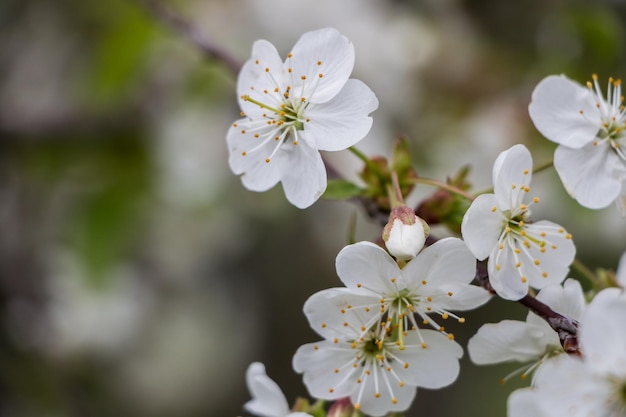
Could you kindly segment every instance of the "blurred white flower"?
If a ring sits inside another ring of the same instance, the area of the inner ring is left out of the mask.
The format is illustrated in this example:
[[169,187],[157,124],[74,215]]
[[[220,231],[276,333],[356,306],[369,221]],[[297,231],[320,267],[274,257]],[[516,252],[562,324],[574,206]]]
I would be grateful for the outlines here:
[[267,376],[265,368],[262,363],[256,362],[249,365],[246,374],[246,382],[249,390],[253,398],[243,406],[249,412],[261,417],[311,417],[310,414],[302,412],[291,412],[286,399],[283,393],[277,384]]
[[321,291],[310,297],[305,304],[304,310],[311,325],[325,340],[300,346],[293,359],[293,366],[296,371],[304,374],[303,379],[311,395],[317,398],[333,400],[349,396],[356,409],[373,416],[380,416],[392,411],[404,411],[409,407],[416,393],[416,387],[439,388],[450,384],[457,378],[459,370],[459,360],[463,352],[459,344],[433,329],[406,333],[403,345],[386,336],[387,330],[377,324],[371,325],[375,311],[365,305],[372,297],[355,294],[347,289],[335,289],[335,291]]
[[130,268],[119,266],[113,268],[96,283],[72,252],[57,252],[55,256],[55,270],[49,280],[48,285],[49,301],[47,315],[44,326],[49,337],[47,348],[59,355],[70,355],[78,353],[123,354],[135,341],[138,332],[149,318],[154,298],[149,289],[142,285]]
[[530,189],[532,174],[532,158],[527,148],[522,145],[515,145],[499,155],[494,164],[493,171],[494,194],[481,194],[474,200],[464,216],[461,227],[463,237],[468,247],[477,259],[482,260],[489,257],[488,266],[489,280],[497,294],[506,299],[517,300],[526,295],[529,285],[534,288],[542,288],[550,284],[559,284],[565,279],[575,255],[575,248],[570,235],[560,225],[547,221],[532,222],[530,216],[530,205],[540,203],[537,196],[528,205],[523,202]]
[[354,65],[354,49],[349,40],[334,29],[327,28],[303,34],[283,63],[272,43],[262,40],[254,43],[251,59],[245,63],[239,75],[237,87],[243,118],[233,123],[228,132],[229,164],[235,174],[240,174],[245,187],[254,191],[266,191],[281,181],[288,201],[300,208],[305,208],[313,204],[326,190],[326,171],[319,150],[336,151],[346,149],[360,141],[371,130],[372,118],[368,115],[378,107],[378,101],[372,91],[361,81],[349,78]]
[[[544,319],[529,311],[525,322],[513,320],[504,320],[495,324],[484,324],[468,342],[468,352],[472,361],[477,365],[493,364],[510,361],[527,362],[535,362],[522,373],[523,378],[527,373],[545,360],[564,352],[557,334]],[[543,288],[537,295],[537,299],[547,305],[553,310],[574,320],[579,320],[583,313],[585,306],[585,300],[581,285],[577,280],[569,279],[562,285],[551,285]]]
[[626,176],[626,116],[621,89],[621,80],[609,79],[606,99],[603,94],[595,74],[592,82],[587,82],[587,89],[563,76],[548,76],[539,83],[532,94],[532,100],[529,106],[529,113],[537,129],[548,139],[559,144],[554,154],[554,165],[568,193],[583,206],[592,209],[604,208],[619,198],[623,201],[626,197],[626,190],[622,187]]
[[626,318],[626,296],[621,289],[611,288],[598,293],[586,310],[580,323],[578,338],[583,357],[576,357],[561,355],[554,360],[549,361],[539,369],[535,377],[533,387],[519,390],[512,393],[508,402],[508,417],[594,416],[623,417],[626,413],[626,327],[623,322]]
[[624,253],[623,253],[619,261],[619,263],[616,272],[616,276],[615,274],[616,281],[622,288],[626,289],[626,252]]

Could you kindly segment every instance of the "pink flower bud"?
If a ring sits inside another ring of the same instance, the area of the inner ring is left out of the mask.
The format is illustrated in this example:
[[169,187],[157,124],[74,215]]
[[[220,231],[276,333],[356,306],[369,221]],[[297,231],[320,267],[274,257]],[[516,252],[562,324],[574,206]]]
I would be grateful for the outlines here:
[[426,223],[416,215],[414,211],[406,205],[402,205],[393,209],[390,214],[388,222],[384,228],[382,237],[390,254],[401,260],[408,260],[416,256],[419,251],[423,248],[425,241],[430,229]]
[[327,417],[352,417],[355,410],[349,398],[346,397],[338,400],[330,407],[328,412]]

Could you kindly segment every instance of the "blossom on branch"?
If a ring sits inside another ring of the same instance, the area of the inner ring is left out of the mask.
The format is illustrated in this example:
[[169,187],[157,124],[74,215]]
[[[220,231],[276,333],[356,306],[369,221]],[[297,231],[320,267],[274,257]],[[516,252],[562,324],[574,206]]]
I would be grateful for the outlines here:
[[519,300],[527,294],[529,286],[539,289],[551,284],[559,284],[565,279],[575,255],[575,248],[570,235],[560,225],[547,221],[532,222],[530,205],[539,203],[539,197],[534,197],[529,203],[525,203],[529,192],[532,175],[532,158],[527,148],[522,145],[515,145],[499,155],[494,164],[493,171],[494,194],[481,194],[474,200],[464,216],[461,227],[462,235],[468,247],[477,259],[482,260],[489,257],[488,264],[489,281],[498,295],[508,300]]
[[508,401],[508,417],[594,416],[621,417],[626,415],[626,327],[623,323],[626,319],[626,296],[622,289],[610,288],[602,291],[592,300],[582,317],[578,333],[583,357],[561,355],[554,360],[549,361],[539,369],[533,382],[533,387],[519,390],[512,393]]
[[[506,320],[493,324],[484,324],[468,342],[468,351],[471,359],[475,364],[482,365],[514,361],[532,363],[521,375],[525,377],[527,373],[542,364],[544,360],[551,358],[564,352],[558,335],[545,320],[534,313],[529,311],[526,321]],[[545,287],[535,297],[553,310],[571,319],[579,320],[583,313],[585,306],[585,300],[583,291],[579,282],[573,279],[568,279],[562,285],[552,285]]]
[[264,365],[258,361],[249,365],[246,374],[246,382],[249,390],[253,398],[243,406],[249,412],[261,417],[311,417],[310,414],[299,412],[290,412],[287,401],[281,390],[275,382],[267,376]]
[[378,107],[378,100],[372,91],[361,81],[349,78],[355,61],[354,47],[348,39],[332,27],[304,33],[283,62],[274,46],[265,40],[256,41],[253,46],[251,59],[244,64],[237,80],[237,90],[243,118],[233,123],[227,134],[230,167],[234,173],[240,175],[244,186],[253,191],[266,191],[281,181],[287,199],[298,208],[305,208],[313,204],[325,191],[327,183],[325,167],[319,151],[337,151],[346,149],[360,141],[370,130],[372,118],[368,115]]
[[529,107],[530,116],[538,130],[548,139],[559,144],[554,154],[554,165],[567,192],[583,206],[592,209],[605,208],[615,200],[626,215],[626,134],[626,112],[624,108],[620,80],[609,79],[606,99],[599,85],[597,76],[593,74],[593,82],[588,82],[586,88],[563,76],[548,76],[535,87]]

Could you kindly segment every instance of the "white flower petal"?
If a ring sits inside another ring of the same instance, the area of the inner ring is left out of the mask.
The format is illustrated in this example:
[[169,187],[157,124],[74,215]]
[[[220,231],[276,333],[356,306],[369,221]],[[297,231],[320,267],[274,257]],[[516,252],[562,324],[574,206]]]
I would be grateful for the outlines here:
[[461,230],[463,238],[468,248],[478,260],[483,260],[489,255],[497,243],[506,220],[498,210],[494,211],[491,210],[498,205],[494,194],[484,194],[479,196],[474,200],[465,214],[462,221]]
[[617,268],[615,277],[617,282],[621,287],[626,289],[626,251],[621,257]]
[[421,341],[415,331],[410,331],[405,338],[405,349],[394,354],[401,360],[409,364],[409,367],[398,366],[394,368],[400,378],[408,384],[432,389],[441,388],[449,385],[455,381],[459,373],[459,360],[463,354],[463,350],[459,344],[438,331],[428,330],[419,330],[427,348],[421,348]]
[[[349,288],[355,290],[357,289],[368,290],[373,294],[389,294],[394,292],[397,288],[392,284],[391,279],[403,280],[402,273],[397,264],[385,250],[370,242],[358,242],[358,243],[347,246],[341,250],[336,259],[336,267],[337,273],[342,282]],[[404,283],[399,283],[398,286],[404,285]]]
[[[461,284],[445,284],[437,288],[435,292],[424,291],[424,295],[440,295],[433,301],[432,306],[447,311],[462,311],[475,309],[490,300],[492,296],[488,291],[481,287],[475,285]],[[429,289],[427,284],[423,290]]]
[[622,187],[621,192],[616,201],[616,206],[617,204],[618,209],[622,216],[626,217],[626,181],[622,182]]
[[529,114],[537,129],[549,140],[573,148],[579,148],[593,141],[602,123],[600,111],[595,107],[596,101],[595,95],[587,89],[563,76],[548,76],[538,84],[532,94],[532,100],[529,106]]
[[[569,266],[574,259],[576,250],[570,235],[560,226],[549,221],[542,220],[538,222],[526,225],[526,231],[529,236],[537,240],[545,240],[545,245],[541,247],[534,243],[530,243],[528,248],[521,244],[517,247],[522,251],[520,255],[521,266],[519,269],[522,276],[526,276],[531,287],[541,289],[548,285],[561,283],[566,277],[569,271]],[[542,237],[541,232],[547,234]]]
[[626,316],[626,296],[623,291],[616,288],[610,288],[599,292],[586,309],[580,324],[579,337],[580,344],[585,355],[585,360],[594,371],[609,375],[614,375],[622,379],[626,379],[626,327],[624,323]]
[[537,326],[524,322],[512,320],[504,320],[498,323],[483,325],[473,337],[468,341],[468,350],[471,360],[476,364],[480,365],[514,361],[524,362],[539,359],[546,351],[547,346],[560,346],[559,339],[555,332],[544,322],[542,326]]
[[516,261],[513,256],[513,251],[507,247],[506,250],[501,250],[496,246],[491,254],[489,258],[488,265],[489,282],[498,295],[502,298],[515,301],[520,299],[526,295],[528,291],[528,280],[524,281],[521,276],[518,268],[515,267]]
[[[303,96],[313,103],[322,103],[331,99],[341,90],[348,79],[354,66],[355,56],[353,44],[335,29],[331,28],[327,28],[304,33],[296,44],[291,52],[293,56],[284,63],[287,68],[291,67],[293,71],[293,91],[299,91],[304,86]],[[302,76],[306,77],[305,81],[300,80]]]
[[554,156],[554,166],[566,190],[574,198],[583,206],[592,209],[598,209],[606,207],[616,200],[622,189],[622,183],[626,175],[626,165],[611,149],[608,143],[602,142],[596,146],[592,143],[588,144],[580,149],[573,149],[563,146],[557,147]]
[[540,221],[538,222],[524,225],[525,238],[512,232],[503,240],[502,244],[494,249],[490,257],[488,266],[490,281],[498,294],[507,299],[516,300],[524,296],[529,285],[534,288],[542,288],[548,285],[561,283],[569,271],[569,266],[574,259],[575,247],[569,234],[560,226],[548,221]]
[[[350,344],[345,342],[337,345],[331,341],[322,341],[315,343],[305,344],[299,348],[293,358],[292,366],[297,373],[304,373],[303,380],[311,396],[321,399],[332,400],[349,396],[353,392],[357,376],[353,375],[359,370],[351,366],[354,361],[354,350],[350,348]],[[335,372],[336,368],[340,372]]]
[[[312,148],[305,143],[301,141],[293,147],[295,148],[289,157],[289,164],[288,168],[283,170],[281,179],[286,197],[290,203],[299,208],[306,208],[310,206],[321,197],[327,186],[326,170],[320,154],[317,150]],[[282,156],[282,152],[279,152],[268,165],[273,163],[276,156]]]
[[[537,299],[547,305],[553,310],[559,313],[575,320],[580,320],[586,307],[585,296],[579,281],[569,278],[562,285],[550,285],[543,288],[537,295]],[[529,316],[535,317],[543,322],[544,320],[529,312]]]
[[529,186],[532,178],[532,174],[533,164],[531,154],[525,146],[521,145],[516,145],[502,152],[495,161],[493,171],[493,177],[494,193],[498,202],[498,208],[502,211],[518,207],[522,202],[526,193],[524,189]]
[[284,417],[290,412],[287,401],[283,393],[276,383],[267,376],[264,365],[258,362],[254,362],[248,368],[246,374],[246,381],[249,391],[253,398],[243,406],[249,412],[261,417]]
[[610,415],[606,406],[610,407],[609,397],[613,388],[606,379],[593,373],[587,363],[577,358],[566,355],[560,355],[546,362],[537,371],[533,382],[536,388],[535,402],[537,407],[550,416],[571,416],[574,409],[579,416],[590,416],[597,415],[601,416]]
[[314,293],[305,303],[303,309],[312,329],[325,339],[330,340],[337,338],[344,340],[356,340],[364,331],[360,328],[367,324],[367,330],[371,327],[379,313],[379,301],[377,296],[356,294],[345,288],[331,288]]
[[398,385],[392,386],[389,380],[389,373],[383,368],[375,366],[372,370],[372,374],[363,380],[362,392],[354,391],[350,397],[353,404],[359,404],[361,412],[369,415],[378,417],[394,411],[400,412],[409,408],[416,394],[416,387],[408,385],[400,387]]
[[[287,166],[289,153],[280,149],[268,164],[266,161],[267,157],[271,154],[275,146],[274,141],[253,152],[249,151],[258,143],[258,139],[254,138],[252,133],[245,129],[248,125],[248,121],[245,118],[236,122],[237,126],[231,126],[227,134],[227,141],[229,149],[229,157],[228,161],[231,169],[235,174],[243,174],[241,178],[245,187],[253,191],[265,191],[273,187],[280,181],[283,169]],[[242,130],[246,132],[242,135]]]
[[531,388],[517,389],[508,397],[507,404],[507,417],[553,417],[548,413],[541,409],[537,392]]
[[[417,287],[422,287],[427,291],[432,291],[428,288],[451,284],[468,284],[473,280],[476,270],[476,260],[462,240],[455,238],[444,238],[421,251],[414,259],[407,263],[402,271],[408,290],[415,291]],[[428,284],[423,284],[424,279]]]
[[311,104],[307,110],[307,116],[310,120],[305,126],[305,130],[311,138],[315,138],[315,145],[318,149],[328,151],[337,151],[345,149],[359,142],[369,131],[372,125],[372,118],[368,115],[378,108],[378,100],[372,91],[362,82],[351,78],[335,97],[322,105]]
[[[281,90],[285,87],[282,82],[283,77],[282,72],[283,63],[276,49],[270,42],[263,40],[258,40],[253,45],[251,59],[246,62],[240,71],[237,82],[237,87],[238,101],[241,109],[248,117],[255,118],[261,118],[263,113],[268,112],[257,105],[242,99],[241,96],[248,95],[257,101],[268,102],[268,94],[274,94],[273,91],[278,84]],[[263,93],[266,89],[269,93]]]

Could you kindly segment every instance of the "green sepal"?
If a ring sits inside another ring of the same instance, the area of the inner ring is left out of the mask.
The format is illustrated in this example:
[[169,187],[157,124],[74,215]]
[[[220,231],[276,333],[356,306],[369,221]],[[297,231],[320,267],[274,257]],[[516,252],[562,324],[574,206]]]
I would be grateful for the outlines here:
[[414,187],[413,179],[417,178],[417,173],[411,163],[411,155],[409,147],[409,142],[407,137],[403,136],[395,140],[393,145],[392,156],[390,163],[390,170],[396,172],[401,192],[404,197],[410,194]]
[[327,199],[342,200],[349,199],[355,197],[365,195],[366,190],[349,181],[345,180],[336,179],[334,180],[329,180],[327,186],[326,190],[322,196]]
[[292,411],[297,412],[304,412],[309,414],[313,417],[326,417],[325,404],[325,400],[318,400],[314,403],[310,404],[309,400],[301,397],[298,397],[293,407],[292,406]]

